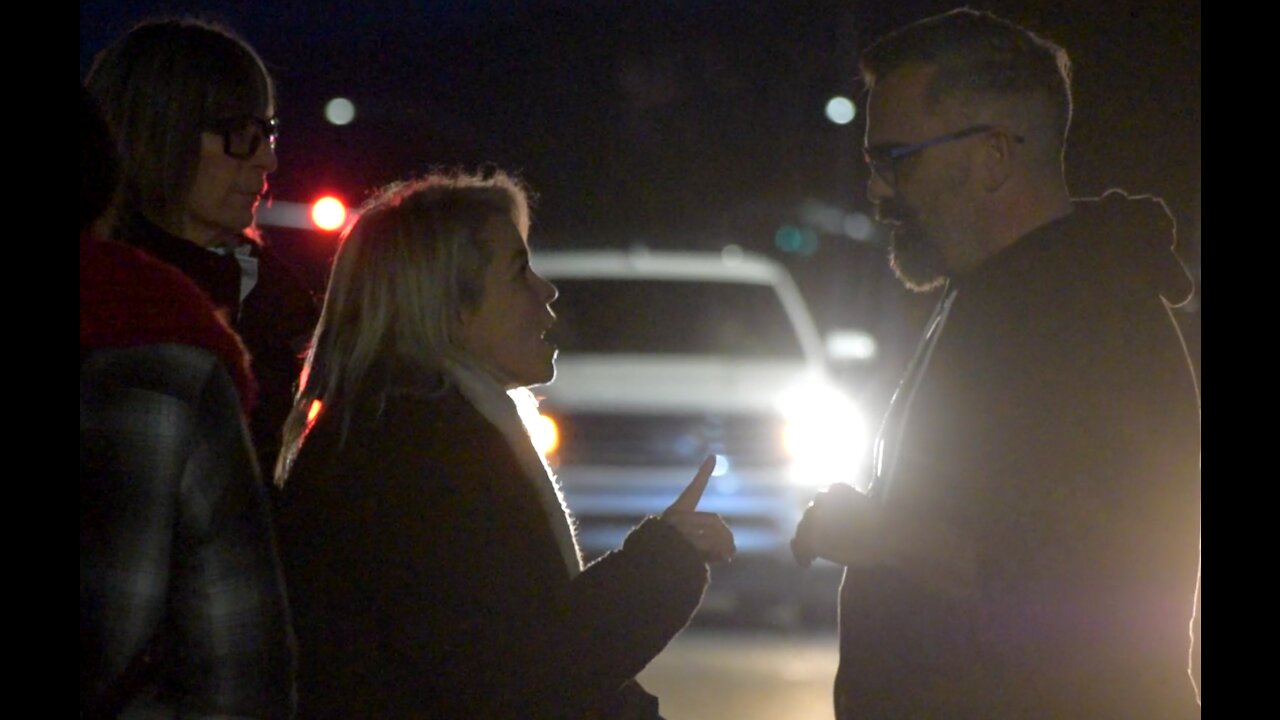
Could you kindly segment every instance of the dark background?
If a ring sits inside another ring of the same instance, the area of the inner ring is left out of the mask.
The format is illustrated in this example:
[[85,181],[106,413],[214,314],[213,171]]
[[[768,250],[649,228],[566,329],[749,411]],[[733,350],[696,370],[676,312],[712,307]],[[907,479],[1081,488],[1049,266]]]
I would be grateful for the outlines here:
[[[259,51],[277,80],[282,130],[279,171],[271,178],[273,198],[306,202],[323,192],[336,192],[354,205],[378,185],[438,166],[493,164],[519,173],[539,195],[531,241],[536,248],[641,243],[657,246],[718,247],[730,241],[781,259],[796,276],[822,327],[864,326],[882,335],[889,353],[890,374],[931,301],[902,291],[886,270],[879,232],[860,242],[824,226],[802,207],[871,214],[860,155],[862,117],[843,127],[828,122],[822,110],[833,94],[865,99],[855,72],[859,50],[890,29],[957,4],[916,0],[777,0],[608,2],[601,0],[475,0],[451,3],[392,1],[380,2],[81,2],[80,57],[82,79],[95,53],[142,17],[191,13],[231,25]],[[1031,1],[970,3],[1017,21],[1065,46],[1074,60],[1076,112],[1068,152],[1068,178],[1075,195],[1095,195],[1112,186],[1167,199],[1179,223],[1181,252],[1199,281],[1201,168],[1201,9],[1195,0],[1108,3]],[[329,234],[268,233],[319,290],[336,240]],[[324,102],[340,94],[356,103],[357,120],[344,128],[323,120]],[[1199,365],[1201,293],[1180,316]],[[800,232],[799,252],[785,252],[778,238]]]

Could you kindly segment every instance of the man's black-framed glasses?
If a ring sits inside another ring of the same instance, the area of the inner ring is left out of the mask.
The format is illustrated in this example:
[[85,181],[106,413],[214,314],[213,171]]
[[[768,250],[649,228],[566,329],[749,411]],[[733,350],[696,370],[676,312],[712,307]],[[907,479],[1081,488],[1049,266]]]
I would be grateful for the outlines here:
[[277,142],[279,131],[279,123],[277,117],[261,118],[251,114],[222,119],[212,124],[210,131],[222,136],[224,153],[232,158],[247,159],[254,157],[264,141],[274,150]]
[[[977,135],[1001,129],[998,125],[979,124],[913,144],[887,143],[864,147],[864,157],[873,174],[878,177],[888,186],[893,187],[897,179],[899,162],[907,158],[913,156],[931,147],[956,141]],[[1012,133],[1012,138],[1019,143],[1024,142],[1024,137]]]

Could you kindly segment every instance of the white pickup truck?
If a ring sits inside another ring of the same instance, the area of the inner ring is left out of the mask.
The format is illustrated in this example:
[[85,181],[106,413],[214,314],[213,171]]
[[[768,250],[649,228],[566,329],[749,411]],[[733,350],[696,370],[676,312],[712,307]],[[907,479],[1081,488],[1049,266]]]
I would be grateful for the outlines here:
[[534,269],[558,286],[561,297],[552,305],[560,320],[551,335],[560,347],[556,381],[535,391],[542,397],[541,412],[557,432],[548,456],[579,525],[579,540],[590,557],[618,547],[627,531],[644,516],[661,513],[687,483],[706,454],[717,455],[718,464],[699,509],[720,513],[734,531],[739,556],[716,576],[731,574],[742,600],[765,605],[792,598],[804,576],[792,561],[788,543],[803,509],[816,491],[836,481],[858,483],[867,470],[869,431],[859,408],[830,378],[826,368],[829,346],[846,358],[875,352],[870,337],[846,332],[822,340],[798,288],[781,264],[731,245],[722,252],[680,252],[651,250],[541,251],[534,253]]

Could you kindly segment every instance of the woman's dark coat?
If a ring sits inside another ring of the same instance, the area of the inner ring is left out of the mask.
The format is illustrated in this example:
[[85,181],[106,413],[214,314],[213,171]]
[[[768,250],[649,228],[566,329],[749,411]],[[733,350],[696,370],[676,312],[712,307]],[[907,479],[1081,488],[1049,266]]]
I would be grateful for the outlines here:
[[600,559],[572,580],[536,490],[504,438],[455,388],[435,393],[393,393],[355,413],[340,450],[341,413],[324,412],[306,439],[287,484],[279,534],[300,649],[300,717],[459,718],[571,718],[612,716],[610,705],[627,705],[639,695],[656,715],[656,703],[631,680],[683,628],[700,601],[708,573],[692,546],[664,521],[650,518],[633,531],[620,549]]

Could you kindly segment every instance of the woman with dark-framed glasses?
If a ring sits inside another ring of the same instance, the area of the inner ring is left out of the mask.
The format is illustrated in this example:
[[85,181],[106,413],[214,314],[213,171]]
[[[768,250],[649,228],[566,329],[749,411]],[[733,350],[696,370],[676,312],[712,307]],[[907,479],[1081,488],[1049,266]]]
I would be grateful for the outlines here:
[[134,245],[177,268],[198,284],[223,311],[248,348],[260,398],[250,417],[251,434],[262,466],[269,469],[280,449],[280,430],[291,406],[293,383],[300,368],[299,355],[318,317],[314,299],[285,263],[260,242],[254,226],[256,208],[267,187],[267,176],[277,168],[275,145],[278,128],[273,81],[255,50],[225,27],[190,19],[166,19],[141,22],[97,56],[86,81],[118,140],[122,158],[122,186],[112,210],[111,237]]

